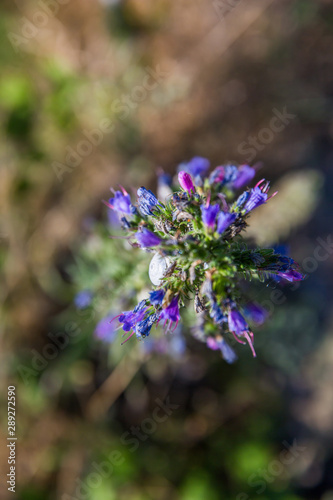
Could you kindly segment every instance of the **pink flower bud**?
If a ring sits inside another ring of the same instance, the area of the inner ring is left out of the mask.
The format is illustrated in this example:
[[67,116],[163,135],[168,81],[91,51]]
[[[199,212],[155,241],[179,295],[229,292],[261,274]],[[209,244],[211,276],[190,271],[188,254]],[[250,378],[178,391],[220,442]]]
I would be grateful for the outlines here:
[[195,190],[193,182],[191,175],[184,171],[180,171],[178,175],[178,178],[180,186],[186,191],[189,192],[193,191],[194,194],[195,192]]

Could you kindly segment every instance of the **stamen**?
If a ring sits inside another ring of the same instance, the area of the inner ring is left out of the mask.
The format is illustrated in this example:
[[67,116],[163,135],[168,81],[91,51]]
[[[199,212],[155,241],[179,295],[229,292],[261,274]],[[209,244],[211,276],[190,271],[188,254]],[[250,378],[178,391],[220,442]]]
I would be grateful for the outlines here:
[[236,332],[230,332],[232,333],[234,337],[237,342],[242,344],[244,345],[247,343],[243,341],[238,338],[237,334],[234,333]]
[[135,331],[133,331],[126,340],[121,343],[122,346],[124,343],[125,343],[133,336],[134,332]]
[[276,191],[276,192],[272,194],[268,199],[267,197],[267,202],[269,200],[278,194],[278,191]]
[[171,320],[167,320],[169,321],[166,329],[164,333],[167,334],[170,329],[171,325]]
[[178,325],[179,321],[177,318],[177,320],[175,326],[172,331],[173,333],[175,331]]
[[111,324],[113,321],[121,316],[122,316],[123,313],[120,314],[111,319],[109,322]]
[[115,208],[110,204],[111,203],[104,201],[106,200],[102,200],[102,204],[103,202],[108,208],[113,209]]
[[264,178],[260,180],[255,186],[255,188],[259,187],[261,183],[262,184],[265,180]]
[[252,341],[249,335],[249,332],[246,331],[242,333],[244,334],[244,335],[247,340],[252,352],[254,358],[255,356],[256,358],[256,353],[254,349]]
[[269,191],[270,183],[268,180],[262,188],[262,192],[266,194]]
[[123,195],[128,195],[127,191],[125,189],[122,185],[119,184],[120,189],[121,188]]

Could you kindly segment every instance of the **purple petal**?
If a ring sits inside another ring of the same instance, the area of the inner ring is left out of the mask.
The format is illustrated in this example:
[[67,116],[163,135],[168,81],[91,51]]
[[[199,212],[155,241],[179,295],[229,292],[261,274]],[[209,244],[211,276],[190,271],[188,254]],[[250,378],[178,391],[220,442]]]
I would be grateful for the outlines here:
[[137,232],[136,235],[137,240],[141,248],[153,247],[159,245],[162,241],[157,235],[145,228],[143,228],[142,231]]
[[180,171],[178,175],[179,184],[185,191],[190,192],[192,191],[195,192],[195,190],[193,182],[191,175],[184,171]]
[[236,214],[232,214],[228,212],[223,212],[221,211],[218,216],[217,223],[217,231],[220,235],[221,234],[236,220],[237,216]]

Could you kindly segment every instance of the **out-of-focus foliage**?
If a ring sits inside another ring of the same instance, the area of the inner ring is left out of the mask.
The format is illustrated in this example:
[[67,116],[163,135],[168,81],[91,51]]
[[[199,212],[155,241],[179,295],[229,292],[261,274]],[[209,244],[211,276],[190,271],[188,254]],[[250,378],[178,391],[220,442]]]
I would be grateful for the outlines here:
[[[274,206],[267,206],[264,215],[261,210],[253,214],[253,218],[250,225],[247,229],[247,236],[255,239],[258,243],[266,245],[276,244],[280,241],[287,240],[293,230],[304,224],[311,218],[314,211],[319,202],[321,187],[323,179],[320,173],[316,171],[310,170],[309,171],[292,173],[283,177],[282,181],[276,185],[279,195],[275,202]],[[270,224],[264,223],[269,220]]]

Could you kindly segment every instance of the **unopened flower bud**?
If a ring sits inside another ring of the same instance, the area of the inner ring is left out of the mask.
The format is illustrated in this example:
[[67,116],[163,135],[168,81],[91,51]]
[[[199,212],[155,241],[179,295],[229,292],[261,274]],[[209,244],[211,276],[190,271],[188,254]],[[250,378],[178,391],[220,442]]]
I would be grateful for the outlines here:
[[179,184],[185,191],[194,193],[195,191],[194,184],[191,175],[184,171],[180,171],[178,175]]

